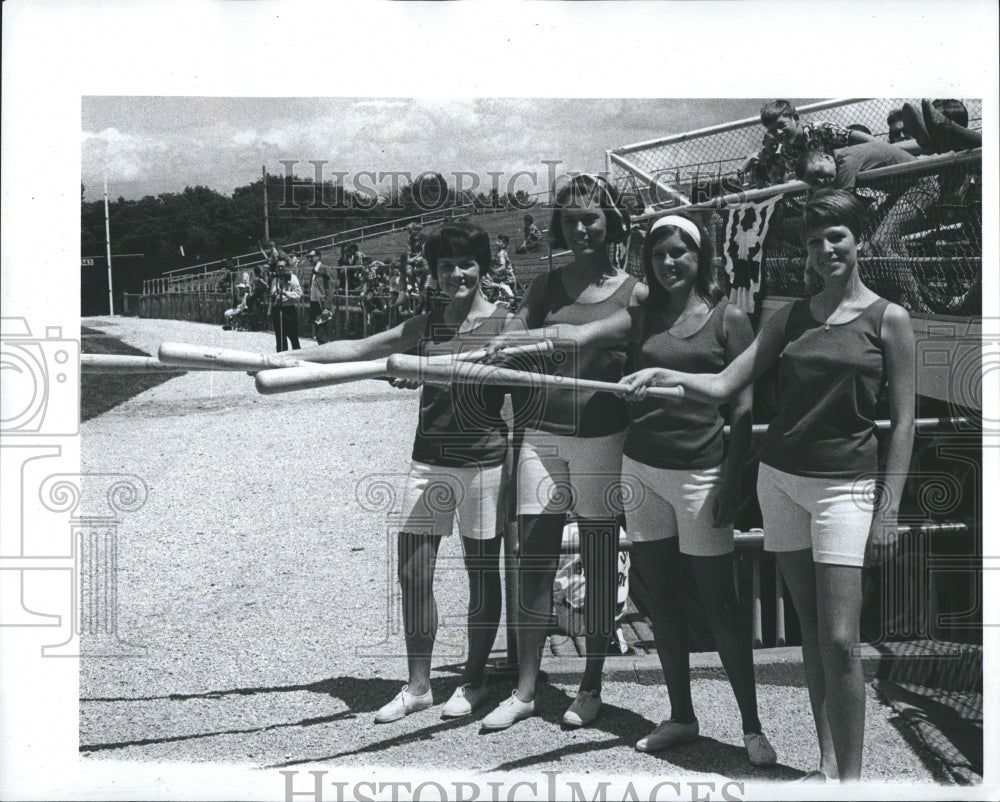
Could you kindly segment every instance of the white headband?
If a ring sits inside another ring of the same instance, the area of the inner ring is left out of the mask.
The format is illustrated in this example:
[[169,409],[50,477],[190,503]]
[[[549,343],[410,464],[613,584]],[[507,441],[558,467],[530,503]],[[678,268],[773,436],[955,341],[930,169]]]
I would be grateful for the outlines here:
[[684,231],[689,234],[694,241],[697,247],[701,248],[701,234],[696,224],[687,218],[677,215],[667,215],[656,220],[649,230],[650,234],[658,228],[667,225],[671,225]]

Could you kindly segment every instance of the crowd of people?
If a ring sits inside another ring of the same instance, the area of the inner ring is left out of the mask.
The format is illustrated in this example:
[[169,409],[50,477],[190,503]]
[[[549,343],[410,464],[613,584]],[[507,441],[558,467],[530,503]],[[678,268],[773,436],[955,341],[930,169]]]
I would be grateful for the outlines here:
[[[395,260],[388,262],[367,257],[354,242],[341,246],[336,267],[324,265],[319,252],[314,249],[292,256],[272,240],[263,241],[259,247],[267,262],[244,273],[233,289],[236,305],[223,313],[225,328],[256,328],[268,321],[275,332],[277,351],[299,347],[297,305],[307,292],[313,339],[324,341],[333,338],[325,331],[339,311],[343,310],[344,336],[354,337],[383,330],[447,302],[424,254],[426,236],[420,223],[409,223],[407,249]],[[488,299],[508,308],[515,307],[521,293],[509,254],[510,237],[500,233],[496,238],[488,267],[483,276],[482,287]],[[308,279],[304,290],[297,274],[305,263],[309,265]],[[539,233],[530,248],[537,251],[541,237]]]
[[[516,493],[518,597],[507,601],[516,625],[518,676],[510,695],[479,722],[485,730],[506,729],[534,715],[544,644],[553,622],[552,587],[568,515],[578,523],[585,578],[586,659],[577,694],[562,717],[566,727],[587,727],[601,714],[603,663],[614,627],[617,555],[622,521],[634,546],[634,565],[650,588],[652,626],[669,702],[669,714],[634,747],[653,753],[699,738],[699,723],[691,690],[682,577],[691,572],[739,709],[747,759],[755,766],[773,765],[778,758],[764,731],[769,711],[758,707],[749,623],[739,613],[733,578],[734,523],[750,448],[753,381],[783,354],[777,414],[765,435],[757,493],[763,513],[766,549],[774,552],[802,625],[804,670],[820,752],[819,765],[802,779],[854,781],[860,778],[864,725],[864,684],[858,652],[862,567],[894,552],[899,498],[911,455],[914,413],[913,338],[907,311],[873,294],[859,278],[857,259],[867,226],[867,208],[855,195],[842,189],[820,188],[806,202],[804,243],[810,266],[824,281],[822,290],[777,312],[755,336],[746,313],[724,299],[714,265],[712,239],[696,215],[677,210],[658,219],[642,241],[643,282],[617,267],[610,255],[630,234],[630,218],[614,187],[600,176],[577,175],[557,192],[548,233],[553,247],[569,249],[572,260],[533,281],[515,314],[487,298],[483,285],[494,272],[495,249],[485,231],[469,222],[445,224],[428,238],[421,253],[431,277],[449,301],[360,340],[342,340],[300,350],[295,355],[317,363],[372,359],[407,352],[430,356],[486,349],[486,361],[537,372],[620,383],[621,394],[578,390],[564,381],[525,389],[461,383],[422,386],[411,462],[391,521],[396,533],[408,675],[401,691],[376,712],[375,723],[395,721],[435,705],[429,677],[438,621],[433,579],[441,539],[458,527],[469,581],[468,655],[442,718],[469,717],[487,702],[486,662],[499,625],[501,605],[500,556],[506,493]],[[877,462],[876,409],[881,388],[887,387],[890,424],[883,463]],[[534,358],[508,358],[508,348],[546,340],[553,346]],[[650,398],[650,387],[683,387],[683,401]],[[500,410],[508,394],[513,404],[514,439]],[[732,436],[722,437],[727,416]]]

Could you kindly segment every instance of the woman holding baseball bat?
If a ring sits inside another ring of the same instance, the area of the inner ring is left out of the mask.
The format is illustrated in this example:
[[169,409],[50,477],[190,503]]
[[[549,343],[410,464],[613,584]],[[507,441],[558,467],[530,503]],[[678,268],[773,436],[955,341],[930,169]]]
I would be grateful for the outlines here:
[[[777,757],[762,731],[758,716],[750,628],[741,619],[732,575],[733,525],[742,496],[740,478],[750,448],[752,389],[747,386],[729,406],[732,434],[727,455],[724,451],[723,422],[718,406],[687,400],[672,403],[650,398],[631,405],[622,469],[627,529],[633,545],[633,565],[648,590],[654,636],[670,699],[671,716],[635,745],[640,751],[655,752],[698,738],[699,727],[691,699],[688,634],[684,597],[685,573],[691,572],[740,710],[745,747],[753,765],[771,765]],[[582,349],[628,343],[635,367],[675,367],[700,372],[719,372],[751,343],[753,333],[746,313],[724,300],[715,276],[713,244],[703,226],[690,216],[677,212],[655,221],[645,240],[642,257],[649,294],[646,302],[584,326],[559,326],[547,335],[570,339]]]
[[[533,714],[542,650],[551,625],[552,585],[559,560],[563,528],[570,510],[577,515],[587,590],[584,607],[587,655],[585,671],[576,698],[562,719],[569,727],[589,724],[599,712],[603,664],[613,630],[617,591],[618,511],[615,498],[620,479],[622,450],[628,418],[624,399],[609,393],[546,387],[532,393],[515,393],[515,418],[526,428],[518,462],[517,500],[520,544],[519,582],[520,594],[517,609],[519,675],[516,691],[482,721],[485,729],[503,729]],[[600,177],[580,174],[558,189],[550,226],[552,245],[572,250],[573,261],[533,280],[519,310],[492,347],[499,349],[509,339],[517,339],[525,330],[601,320],[638,302],[644,296],[642,284],[612,264],[608,249],[626,238],[629,220],[613,187]],[[565,341],[545,358],[544,372],[615,382],[621,378],[626,355],[622,349],[599,347],[578,348]]]
[[[469,579],[468,656],[457,688],[441,713],[445,719],[469,715],[486,697],[484,670],[499,624],[501,601],[499,566],[498,508],[507,449],[508,428],[500,413],[507,391],[502,387],[455,383],[445,387],[424,385],[421,393],[418,425],[400,510],[394,510],[393,519],[398,521],[398,569],[408,661],[408,680],[399,693],[376,713],[375,722],[390,722],[433,705],[430,683],[431,658],[438,622],[432,582],[441,538],[451,533],[456,517]],[[425,252],[432,272],[451,302],[444,309],[416,316],[387,331],[356,341],[338,341],[299,351],[293,355],[314,362],[336,362],[373,359],[411,350],[425,356],[456,354],[481,347],[503,329],[509,314],[486,300],[480,289],[480,278],[489,267],[492,255],[489,234],[469,223],[449,223],[427,239]],[[409,382],[396,381],[397,386],[413,386]]]
[[[867,559],[885,558],[896,548],[898,507],[912,451],[914,404],[914,341],[907,311],[874,294],[861,280],[856,259],[867,219],[864,204],[850,192],[826,189],[813,193],[805,207],[804,224],[808,262],[825,284],[821,292],[781,309],[764,324],[754,342],[719,374],[700,374],[650,366],[621,380],[639,400],[648,386],[683,386],[686,395],[717,404],[735,396],[780,357],[779,410],[764,439],[757,490],[764,521],[766,549],[773,551],[801,621],[804,667],[820,748],[820,766],[806,778],[858,780],[861,772],[865,704],[864,679],[857,651],[862,593],[862,568]],[[887,389],[890,428],[883,471],[879,471],[875,422],[878,397]]]

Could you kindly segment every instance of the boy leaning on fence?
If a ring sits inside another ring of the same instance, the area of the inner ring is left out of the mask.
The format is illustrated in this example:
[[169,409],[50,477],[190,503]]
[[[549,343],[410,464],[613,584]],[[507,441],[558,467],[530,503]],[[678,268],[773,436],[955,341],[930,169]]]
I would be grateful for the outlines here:
[[830,122],[801,122],[794,106],[786,100],[776,100],[766,104],[761,108],[760,119],[769,136],[765,136],[763,145],[757,156],[758,163],[767,165],[779,158],[784,163],[788,172],[794,172],[799,156],[806,150],[820,150],[832,155],[835,149],[871,141],[874,137],[862,131],[848,129]]

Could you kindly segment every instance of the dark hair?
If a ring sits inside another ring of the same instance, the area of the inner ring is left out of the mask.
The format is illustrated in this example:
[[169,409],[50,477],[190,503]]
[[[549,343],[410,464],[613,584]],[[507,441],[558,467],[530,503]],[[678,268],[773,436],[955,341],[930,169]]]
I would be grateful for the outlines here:
[[817,190],[810,195],[804,210],[803,227],[803,235],[817,228],[842,225],[847,227],[858,241],[862,239],[865,231],[868,213],[865,204],[853,193],[845,190],[824,188]]
[[698,254],[698,269],[693,288],[696,294],[714,307],[725,293],[718,282],[714,261],[714,248],[712,239],[702,223],[692,215],[681,211],[672,211],[670,215],[682,217],[693,223],[699,230],[701,245],[697,245],[689,233],[683,229],[669,224],[657,228],[647,235],[643,245],[642,257],[646,283],[649,288],[648,305],[658,308],[666,303],[669,293],[655,276],[652,265],[652,251],[656,244],[677,233],[686,246]]
[[847,130],[852,131],[858,131],[872,136],[872,131],[866,126],[862,124],[852,124],[847,126]]
[[955,99],[935,99],[932,103],[933,106],[939,109],[944,116],[952,122],[963,127],[968,127],[968,110],[962,101]]
[[534,222],[534,220],[533,216],[529,214],[525,214],[523,217],[523,222],[524,222],[529,224]]
[[502,234],[498,234],[496,238],[503,243],[505,247],[509,245],[510,239],[508,235]]
[[887,118],[887,123],[890,127],[896,122],[902,119],[902,108],[894,108],[889,111]]
[[599,176],[581,174],[575,176],[555,192],[555,203],[549,227],[549,235],[551,246],[558,248],[568,248],[561,227],[561,209],[571,205],[575,208],[578,201],[586,201],[597,200],[605,215],[607,226],[605,242],[609,244],[623,242],[627,239],[630,223],[629,213],[620,205],[620,197],[615,187]]
[[480,227],[468,222],[447,223],[428,238],[425,247],[424,256],[428,262],[433,276],[437,277],[439,258],[470,256],[475,259],[483,275],[490,267],[492,260],[492,250],[489,234]]
[[760,119],[763,126],[768,127],[774,124],[779,117],[784,116],[790,116],[797,121],[799,118],[795,107],[786,100],[777,99],[766,104],[760,108]]
[[795,167],[795,175],[799,180],[803,180],[809,165],[816,159],[826,155],[825,151],[821,149],[809,149],[802,152],[797,159]]

